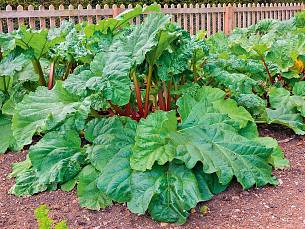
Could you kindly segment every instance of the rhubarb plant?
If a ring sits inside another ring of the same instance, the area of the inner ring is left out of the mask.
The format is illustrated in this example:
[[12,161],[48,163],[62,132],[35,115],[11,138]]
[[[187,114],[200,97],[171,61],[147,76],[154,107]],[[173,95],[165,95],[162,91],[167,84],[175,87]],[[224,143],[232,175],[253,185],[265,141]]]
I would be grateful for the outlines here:
[[[276,141],[268,137],[259,137],[255,120],[249,112],[221,89],[204,85],[201,67],[207,62],[207,45],[204,39],[199,36],[192,38],[189,34],[170,22],[170,16],[159,13],[149,14],[143,23],[135,26],[128,25],[128,21],[135,15],[142,14],[144,9],[136,8],[137,12],[129,11],[115,19],[105,19],[97,25],[82,25],[72,33],[79,33],[89,58],[72,59],[77,66],[70,69],[66,78],[56,79],[54,87],[40,86],[25,95],[15,106],[12,118],[0,124],[8,126],[12,122],[11,131],[14,141],[5,141],[5,147],[12,145],[19,149],[32,142],[33,135],[38,136],[38,141],[30,146],[27,159],[13,165],[12,177],[16,178],[16,184],[10,189],[10,193],[19,196],[28,196],[41,192],[60,188],[66,192],[75,188],[81,206],[93,210],[97,210],[110,206],[113,202],[126,203],[131,212],[138,214],[149,213],[154,220],[184,224],[190,212],[199,202],[208,200],[228,187],[235,177],[245,190],[254,186],[277,185],[277,180],[272,174],[272,168],[283,168],[289,165]],[[301,96],[291,98],[285,95],[288,101],[292,100],[290,109],[304,113],[301,103],[297,105]],[[65,56],[57,55],[57,63],[66,63]],[[274,100],[272,109],[277,109],[279,101]],[[70,47],[68,43],[60,43],[58,47]],[[299,92],[300,85],[294,90]]]
[[[232,34],[226,36],[222,33],[218,33],[212,36],[207,39],[207,45],[209,49],[209,56],[205,58],[202,76],[200,83],[220,88],[226,91],[227,95],[239,104],[247,109],[258,123],[275,123],[287,126],[293,130],[298,134],[304,134],[304,113],[300,111],[304,104],[303,84],[305,77],[305,37],[302,31],[304,27],[302,20],[305,12],[301,12],[297,16],[286,21],[269,20],[269,19],[260,21],[256,24],[246,28],[234,30]],[[273,101],[282,99],[287,97],[292,99],[284,99],[289,105]]]
[[[112,42],[114,35],[125,31],[133,18],[143,13],[154,12],[158,12],[161,10],[155,5],[151,5],[143,8],[138,6],[131,10],[127,11],[113,19],[106,19],[102,20],[95,25],[82,24],[74,25],[73,23],[64,21],[59,28],[39,30],[29,29],[23,26],[16,31],[6,34],[0,33],[0,123],[1,129],[6,130],[3,134],[3,141],[0,142],[0,153],[4,153],[8,150],[19,150],[26,144],[30,144],[33,134],[45,133],[62,121],[60,117],[65,117],[74,111],[67,107],[67,110],[63,110],[61,115],[55,115],[57,120],[49,126],[52,121],[46,121],[52,118],[50,112],[54,107],[46,104],[55,102],[54,98],[61,98],[61,105],[57,104],[59,109],[63,109],[68,100],[73,99],[74,93],[68,96],[59,84],[77,73],[86,74],[84,70],[88,67],[97,53],[107,49]],[[37,108],[37,113],[32,112],[28,117],[28,121],[22,123],[25,127],[23,133],[17,120],[13,125],[12,123],[13,115],[19,110],[30,110],[32,105]],[[109,106],[99,102],[104,100],[101,94],[97,93],[86,99],[84,103],[92,102],[92,107],[97,109]],[[44,96],[46,107],[51,108],[44,111],[35,104],[36,102],[40,103],[40,95]],[[56,89],[49,96],[45,94],[47,90],[51,90],[54,86],[56,81],[59,81]],[[30,99],[25,99],[23,103],[18,106],[22,101],[25,95],[29,95]],[[75,102],[83,98],[76,97]],[[36,117],[38,113],[41,113],[40,118]],[[12,130],[15,129],[15,137]],[[88,108],[83,107],[84,111]],[[69,92],[69,85],[67,89]],[[38,94],[33,95],[34,92]]]

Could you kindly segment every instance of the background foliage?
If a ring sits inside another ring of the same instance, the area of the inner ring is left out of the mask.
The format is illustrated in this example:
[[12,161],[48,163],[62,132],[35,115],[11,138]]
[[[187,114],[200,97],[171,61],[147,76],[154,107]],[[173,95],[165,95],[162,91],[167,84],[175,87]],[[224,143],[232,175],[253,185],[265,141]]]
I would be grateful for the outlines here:
[[252,1],[246,0],[234,0],[236,1],[228,0],[185,0],[181,1],[177,0],[124,0],[43,0],[0,0],[0,8],[5,10],[5,6],[9,4],[16,8],[18,4],[26,7],[31,4],[35,7],[37,7],[40,5],[48,6],[52,3],[54,6],[58,6],[61,4],[67,5],[71,4],[75,6],[81,4],[84,6],[90,4],[94,6],[97,4],[103,5],[106,4],[112,5],[113,4],[126,4],[124,5],[132,4],[134,5],[139,4],[151,4],[155,2],[162,4],[181,4],[185,3],[189,4],[202,3],[206,4],[208,3],[212,4],[225,3],[233,3],[231,2],[240,3],[279,3],[283,2],[287,3],[294,2],[303,2],[305,1],[289,0],[282,1],[280,0],[256,0]]

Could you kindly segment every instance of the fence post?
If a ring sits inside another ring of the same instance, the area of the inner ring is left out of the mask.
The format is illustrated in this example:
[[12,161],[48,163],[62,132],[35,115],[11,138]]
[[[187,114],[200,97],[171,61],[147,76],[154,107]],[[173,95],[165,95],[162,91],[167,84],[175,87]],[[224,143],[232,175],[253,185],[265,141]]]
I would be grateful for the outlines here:
[[305,4],[303,3],[301,3],[301,11],[304,10],[305,10]]
[[232,7],[231,4],[227,4],[229,5],[225,7],[224,24],[224,33],[227,34],[228,34],[233,30],[234,26],[234,8],[236,7]]

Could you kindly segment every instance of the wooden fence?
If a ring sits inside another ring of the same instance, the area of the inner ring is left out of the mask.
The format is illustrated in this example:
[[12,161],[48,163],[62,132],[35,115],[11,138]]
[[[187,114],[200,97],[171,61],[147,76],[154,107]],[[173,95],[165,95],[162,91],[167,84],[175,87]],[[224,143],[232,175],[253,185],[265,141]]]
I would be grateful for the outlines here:
[[[236,27],[246,27],[262,19],[269,18],[284,20],[289,19],[297,12],[305,9],[304,3],[284,4],[256,4],[249,4],[209,5],[200,4],[192,5],[166,5],[161,6],[162,11],[172,15],[172,21],[177,23],[192,34],[195,34],[198,30],[203,30],[207,31],[207,36],[219,31],[223,31],[227,34]],[[32,5],[25,9],[20,5],[14,11],[9,4],[5,10],[0,11],[0,32],[9,32],[17,29],[19,25],[24,24],[36,29],[43,28],[47,28],[59,26],[62,21],[67,19],[76,22],[88,21],[90,23],[95,23],[101,19],[110,17],[114,17],[125,10],[133,7],[130,4],[126,9],[124,5],[118,6],[114,5],[110,8],[107,4],[102,7],[98,5],[94,8],[89,4],[85,9],[81,4],[75,9],[71,4],[66,10],[62,4],[56,10],[52,4],[47,10],[42,6],[35,10]],[[133,23],[138,24],[144,19],[143,15],[134,19]]]

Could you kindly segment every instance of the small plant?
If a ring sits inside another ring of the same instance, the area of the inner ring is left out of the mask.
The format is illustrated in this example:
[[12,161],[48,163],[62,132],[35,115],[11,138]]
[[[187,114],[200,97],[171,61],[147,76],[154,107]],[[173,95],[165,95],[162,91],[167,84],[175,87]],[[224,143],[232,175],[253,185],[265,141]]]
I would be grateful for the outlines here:
[[[68,225],[67,225],[66,221],[61,221],[55,224],[54,224],[54,220],[50,219],[48,215],[49,211],[48,207],[44,204],[35,209],[35,216],[38,223],[38,228],[41,229],[53,229],[51,228],[58,229],[68,229]],[[54,227],[52,226],[54,225]]]

